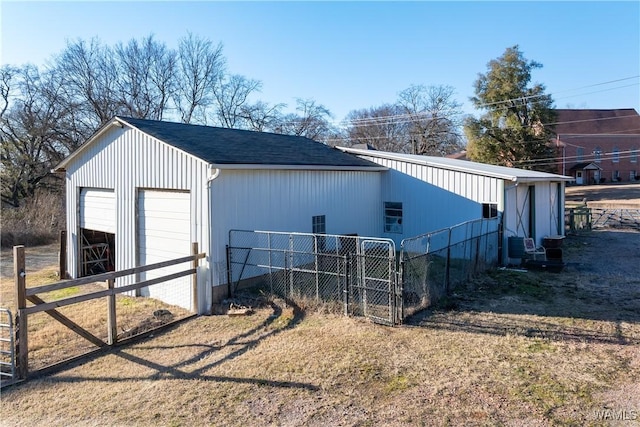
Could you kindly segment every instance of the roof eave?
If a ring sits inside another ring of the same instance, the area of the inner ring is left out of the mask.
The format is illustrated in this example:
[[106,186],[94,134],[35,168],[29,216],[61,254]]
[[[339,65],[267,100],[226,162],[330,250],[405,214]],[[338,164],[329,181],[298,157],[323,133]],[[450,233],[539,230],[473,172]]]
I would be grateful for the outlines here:
[[376,172],[387,171],[389,168],[382,166],[355,166],[319,165],[313,165],[269,164],[230,164],[212,163],[209,167],[226,170],[314,170],[337,171],[355,171]]
[[541,178],[534,177],[530,177],[518,178],[516,181],[519,183],[525,183],[548,182],[566,182],[575,181],[575,178],[567,176],[559,175],[554,175],[556,176],[546,178],[540,177]]
[[[572,181],[576,179],[562,175],[550,174],[546,177],[523,177],[515,175],[503,174],[492,171],[479,170],[472,168],[431,162],[427,159],[420,159],[404,157],[401,155],[394,156],[394,153],[383,152],[372,150],[364,150],[341,147],[335,147],[341,150],[349,153],[374,157],[379,157],[421,165],[446,169],[455,171],[487,176],[493,178],[506,180],[514,182],[534,182],[557,181]],[[468,162],[470,165],[474,162]]]

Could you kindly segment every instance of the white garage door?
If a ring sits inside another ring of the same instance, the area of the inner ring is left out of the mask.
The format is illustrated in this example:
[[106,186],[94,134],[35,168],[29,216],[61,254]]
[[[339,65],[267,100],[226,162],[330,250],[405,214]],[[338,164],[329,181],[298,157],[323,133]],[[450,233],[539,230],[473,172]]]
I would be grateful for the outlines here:
[[[185,192],[150,190],[139,190],[138,195],[138,255],[139,265],[146,265],[191,255],[191,236],[190,193]],[[180,278],[154,285],[141,290],[143,296],[149,296],[180,307],[191,309],[192,295],[191,276],[180,277]],[[188,262],[143,273],[139,279],[143,281],[185,270],[192,267]]]
[[84,188],[80,192],[80,227],[86,229],[105,232],[115,234],[116,228],[116,208],[115,195],[114,190]]

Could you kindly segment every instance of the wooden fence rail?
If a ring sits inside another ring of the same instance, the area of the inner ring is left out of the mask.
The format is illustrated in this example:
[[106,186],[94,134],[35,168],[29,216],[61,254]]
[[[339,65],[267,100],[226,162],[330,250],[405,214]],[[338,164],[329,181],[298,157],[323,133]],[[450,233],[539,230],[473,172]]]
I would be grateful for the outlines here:
[[[14,263],[15,293],[17,308],[16,323],[16,376],[19,381],[28,378],[28,316],[40,312],[44,312],[93,344],[101,348],[115,345],[117,341],[116,308],[116,295],[136,290],[181,277],[192,275],[193,279],[193,307],[196,312],[198,306],[197,289],[197,272],[199,260],[205,257],[206,253],[198,253],[198,243],[192,243],[192,255],[175,259],[119,271],[104,273],[72,280],[67,280],[45,285],[27,288],[26,283],[25,257],[24,246],[14,246]],[[103,297],[107,297],[107,342],[104,341],[56,310],[58,308]],[[191,262],[191,268],[164,276],[128,285],[116,287],[115,282],[116,278],[132,275],[187,262]],[[98,282],[106,282],[106,289],[47,302],[40,298],[38,294],[84,285]],[[32,302],[32,306],[27,307],[27,301]]]

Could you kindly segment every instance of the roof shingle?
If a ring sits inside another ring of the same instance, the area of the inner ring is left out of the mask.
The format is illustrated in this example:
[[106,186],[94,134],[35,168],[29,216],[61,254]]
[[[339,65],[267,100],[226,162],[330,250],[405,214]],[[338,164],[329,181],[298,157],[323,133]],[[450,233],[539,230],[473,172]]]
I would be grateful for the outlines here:
[[228,165],[281,165],[380,168],[376,164],[304,137],[189,124],[122,117],[117,118],[147,134],[178,148],[211,164]]

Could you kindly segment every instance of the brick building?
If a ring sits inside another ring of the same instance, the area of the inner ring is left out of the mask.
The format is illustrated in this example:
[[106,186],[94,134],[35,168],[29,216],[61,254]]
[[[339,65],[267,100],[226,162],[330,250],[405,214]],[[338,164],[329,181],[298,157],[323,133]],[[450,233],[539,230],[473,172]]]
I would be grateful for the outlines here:
[[640,166],[638,162],[640,151],[640,116],[635,109],[612,109],[608,110],[590,109],[556,109],[557,115],[555,130],[557,137],[555,142],[559,156],[558,174],[573,176],[576,180],[576,184],[590,184],[608,182],[626,182],[640,180]]

